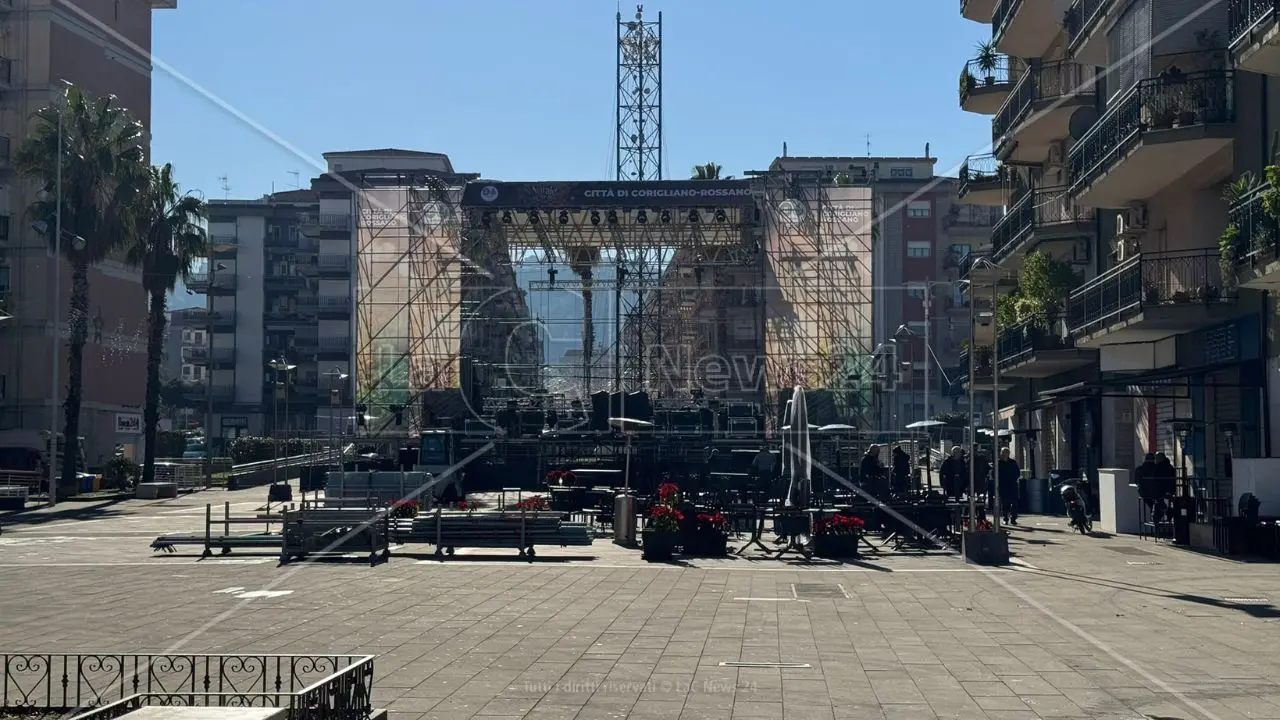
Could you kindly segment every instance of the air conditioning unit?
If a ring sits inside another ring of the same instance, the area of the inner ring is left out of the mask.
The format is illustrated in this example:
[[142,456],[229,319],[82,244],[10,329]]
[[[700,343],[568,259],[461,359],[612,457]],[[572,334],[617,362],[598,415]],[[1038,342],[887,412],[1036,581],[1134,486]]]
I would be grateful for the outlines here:
[[1064,165],[1067,154],[1066,144],[1064,140],[1052,144],[1049,149],[1049,154],[1047,164],[1053,167],[1060,167]]
[[1148,220],[1147,207],[1145,203],[1133,203],[1129,208],[1121,212],[1117,219],[1117,235],[1121,237],[1130,237],[1145,233],[1148,227]]

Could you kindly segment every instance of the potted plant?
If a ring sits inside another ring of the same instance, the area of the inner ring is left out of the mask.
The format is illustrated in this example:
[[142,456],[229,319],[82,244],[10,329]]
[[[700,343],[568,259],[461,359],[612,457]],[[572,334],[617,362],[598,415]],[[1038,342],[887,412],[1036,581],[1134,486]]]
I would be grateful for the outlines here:
[[1143,302],[1151,304],[1157,304],[1161,302],[1162,298],[1162,293],[1159,284],[1153,282],[1149,282],[1144,285],[1143,292]]
[[857,556],[859,540],[865,527],[865,522],[856,516],[837,514],[816,519],[814,526],[814,554],[820,557],[831,559],[852,558]]
[[550,510],[550,506],[547,500],[542,495],[535,495],[519,500],[516,505],[516,510],[529,511],[541,511]]
[[652,505],[649,512],[649,519],[642,532],[642,552],[644,559],[650,562],[667,562],[671,560],[677,546],[684,515],[677,508],[680,497],[679,487],[673,483],[664,483],[658,487],[656,500]]
[[719,512],[697,514],[693,525],[685,540],[684,549],[685,554],[709,557],[722,557],[727,555],[727,542],[730,525],[728,518]]
[[960,84],[959,91],[962,102],[977,85],[977,79],[966,69],[960,74]]
[[984,74],[983,79],[984,85],[988,87],[992,86],[996,83],[995,73],[1000,63],[1000,56],[993,42],[985,42],[977,45],[977,54],[975,58],[977,68]]
[[389,516],[394,519],[410,518],[417,517],[420,507],[418,500],[398,500],[392,503],[389,513]]

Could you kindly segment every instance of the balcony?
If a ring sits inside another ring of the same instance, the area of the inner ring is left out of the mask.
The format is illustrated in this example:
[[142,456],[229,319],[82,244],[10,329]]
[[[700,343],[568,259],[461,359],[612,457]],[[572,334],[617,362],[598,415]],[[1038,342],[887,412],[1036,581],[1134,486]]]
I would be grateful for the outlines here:
[[1040,379],[1054,376],[1089,364],[1098,360],[1096,351],[1077,348],[1070,335],[1065,334],[1065,318],[1050,318],[1048,327],[1027,321],[1001,331],[997,340],[999,366],[1002,377]]
[[209,237],[210,246],[214,253],[223,252],[234,251],[238,244],[238,237],[234,234],[211,233]]
[[1010,269],[1016,268],[1022,256],[1045,243],[1066,242],[1073,243],[1084,238],[1090,238],[1095,234],[1094,211],[1079,207],[1071,198],[1066,185],[1026,190],[1013,204],[992,231],[992,260],[1003,267]]
[[1070,118],[1079,107],[1093,107],[1095,102],[1094,69],[1069,61],[1048,61],[1032,60],[993,120],[993,153],[1000,161],[1024,164],[1039,164],[1047,159],[1052,145],[1069,136]]
[[319,296],[318,311],[321,316],[333,317],[336,316],[349,316],[351,305],[351,298],[344,296]]
[[208,362],[209,358],[209,348],[205,346],[182,346],[181,351],[181,358],[184,363],[197,364],[204,364]]
[[267,329],[288,329],[315,324],[315,317],[305,314],[293,308],[285,309],[270,309],[264,312],[264,323]]
[[977,22],[987,24],[991,23],[996,4],[996,0],[961,0],[961,13],[964,18]]
[[969,60],[960,75],[959,102],[962,110],[983,115],[994,115],[1002,106],[1021,74],[1023,65],[1020,60],[1010,58],[1006,56],[993,57],[994,67],[982,68],[983,63],[977,59]]
[[[973,359],[974,364],[972,378],[970,374],[970,350],[967,346],[960,351],[958,359],[959,376],[956,381],[961,387],[968,388],[971,380],[975,390],[982,391],[991,391],[994,387],[995,374],[993,360],[993,346],[988,344],[979,344],[976,348],[976,354]],[[1006,390],[1012,388],[1012,383],[1002,376],[1000,383],[1000,390]]]
[[264,287],[270,291],[294,291],[305,289],[309,283],[309,278],[300,274],[286,273],[269,273],[264,278]]
[[187,288],[197,293],[216,294],[225,294],[234,293],[237,286],[236,275],[220,273],[215,274],[211,285],[209,273],[194,273],[186,283]]
[[[1233,73],[1227,69],[1184,74],[1174,73],[1140,81],[1120,97],[1085,136],[1073,145],[1068,160],[1069,181],[1077,201],[1089,207],[1121,208],[1153,196],[1179,180],[1217,154],[1227,150],[1233,142],[1234,124]],[[1196,185],[1204,188],[1222,177],[1196,177]]]
[[1111,0],[1073,0],[1064,18],[1064,24],[1068,37],[1068,49],[1071,57],[1080,63],[1096,67],[1107,67],[1109,54],[1106,32],[1116,14],[1126,4]]
[[1144,253],[1124,262],[1092,280],[1071,294],[1068,309],[1068,328],[1078,347],[1093,347],[1110,344],[1151,342],[1230,320],[1239,314],[1233,282],[1224,288],[1217,249]]
[[992,154],[968,156],[960,167],[958,195],[959,199],[966,203],[977,205],[1001,207],[1005,204],[1007,195],[1005,185],[1007,175],[1005,167]]
[[1054,0],[999,0],[992,14],[993,40],[1000,51],[1016,57],[1037,58],[1043,56],[1053,43],[1061,29],[1062,14],[1054,12]]
[[235,385],[215,385],[209,386],[203,383],[192,383],[184,386],[183,395],[188,401],[205,402],[211,399],[215,403],[224,403],[233,402],[235,397]]
[[216,331],[223,330],[234,330],[236,321],[236,313],[233,311],[216,310],[208,315],[208,322],[212,329]]
[[349,355],[354,350],[350,336],[323,336],[318,339],[318,349],[319,353],[330,355],[335,354]]
[[215,365],[230,365],[235,363],[236,355],[234,347],[226,346],[219,346],[215,344],[213,347],[209,348],[208,356],[211,363]]
[[351,262],[351,256],[344,254],[322,254],[317,257],[317,267],[321,275],[331,276],[334,275],[340,275],[345,276],[350,274]]
[[1230,49],[1237,68],[1256,73],[1275,76],[1280,75],[1280,0],[1230,0],[1228,5]]
[[342,232],[351,230],[351,216],[347,214],[319,213],[309,213],[301,216],[301,229],[304,234],[313,235],[322,232]]
[[1237,278],[1240,286],[1273,291],[1280,290],[1280,233],[1276,219],[1265,211],[1263,205],[1263,195],[1270,191],[1270,186],[1263,186],[1243,198],[1229,209],[1229,225],[1237,230]]
[[1003,208],[969,204],[952,204],[944,221],[944,228],[951,236],[966,235],[978,235],[985,239],[989,237],[993,227],[999,223],[1004,214]]

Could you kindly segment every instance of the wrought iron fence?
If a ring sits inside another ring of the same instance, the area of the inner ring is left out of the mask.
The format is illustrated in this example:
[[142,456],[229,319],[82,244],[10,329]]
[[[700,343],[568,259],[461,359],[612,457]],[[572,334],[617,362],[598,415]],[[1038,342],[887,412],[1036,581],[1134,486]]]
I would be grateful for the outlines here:
[[1017,13],[1023,0],[1000,0],[997,4],[993,12],[992,20],[993,26],[993,38],[999,38],[1005,30],[1005,24]]
[[1087,37],[1097,26],[1115,0],[1074,0],[1064,15],[1064,26],[1068,35],[1069,48],[1074,50],[1077,43]]
[[963,79],[973,78],[973,82],[962,82],[960,86],[960,101],[963,105],[971,91],[982,88],[990,88],[1016,82],[1021,76],[1024,66],[1021,60],[1004,55],[999,55],[995,60],[994,67],[984,68],[981,61],[977,59],[972,59],[967,62],[961,74]]
[[1068,161],[1069,179],[1072,186],[1089,183],[1107,172],[1129,152],[1148,131],[1209,124],[1234,122],[1233,72],[1229,70],[1210,70],[1196,73],[1167,73],[1159,77],[1142,80],[1120,97],[1086,135],[1071,148]]
[[973,353],[973,376],[978,379],[990,379],[993,375],[993,348],[989,346],[978,346],[975,350],[967,347],[961,350],[958,357],[960,376],[956,379],[962,382],[970,380],[970,354]]
[[1029,237],[1037,227],[1083,223],[1093,221],[1093,211],[1079,206],[1073,201],[1068,187],[1064,185],[1029,189],[1014,202],[1001,220],[993,227],[992,236],[993,259],[998,262],[1017,250],[1021,243]]
[[965,159],[959,170],[959,195],[965,194],[967,186],[972,183],[981,183],[1002,182],[1007,176],[1006,167],[990,154],[969,156]]
[[1235,300],[1234,284],[1224,285],[1217,251],[1195,250],[1147,253],[1126,261],[1089,282],[1071,294],[1068,309],[1068,328],[1073,335],[1096,332],[1140,313],[1146,309],[1161,306],[1231,302]]
[[288,708],[290,720],[363,720],[372,714],[373,656],[333,655],[67,654],[9,653],[3,655],[3,689],[0,698],[0,711],[49,712],[67,713],[80,711],[79,719],[110,720],[145,705],[265,707]]
[[1280,0],[1229,0],[1228,7],[1228,28],[1230,44],[1233,47],[1249,38],[1257,26],[1265,22],[1275,23],[1280,20]]
[[1001,369],[1023,362],[1038,352],[1072,349],[1075,341],[1069,336],[1064,337],[1059,331],[1065,316],[1055,315],[1049,317],[1046,323],[1040,324],[1032,320],[1025,321],[1001,331],[997,338],[998,359]]
[[1094,93],[1094,86],[1092,69],[1067,60],[1045,62],[1033,59],[1012,90],[993,121],[993,139],[998,147],[1007,140],[1013,129],[1031,113],[1034,103],[1071,96]]
[[981,260],[990,260],[991,255],[989,250],[976,250],[968,253],[960,260],[958,267],[958,274],[961,279],[968,279],[975,263]]
[[1280,252],[1280,248],[1277,244],[1280,240],[1276,219],[1265,211],[1263,205],[1263,195],[1270,190],[1270,185],[1264,185],[1243,198],[1229,209],[1228,222],[1235,227],[1238,233],[1236,243],[1237,251],[1236,258],[1238,264],[1248,264],[1264,258],[1277,257]]

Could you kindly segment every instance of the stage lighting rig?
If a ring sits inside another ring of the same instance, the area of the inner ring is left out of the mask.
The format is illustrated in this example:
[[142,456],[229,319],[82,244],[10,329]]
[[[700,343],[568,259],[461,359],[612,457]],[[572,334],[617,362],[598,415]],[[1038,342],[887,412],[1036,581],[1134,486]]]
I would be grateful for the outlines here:
[[689,211],[688,216],[688,223],[698,223],[700,219],[699,211],[695,209]]
[[512,212],[508,211],[503,211],[501,220],[503,224],[512,224],[513,220]]
[[717,223],[725,223],[727,220],[727,215],[723,208],[717,208],[714,214],[714,218]]
[[600,213],[596,210],[592,210],[589,217],[591,225],[596,226],[600,224],[601,220]]
[[560,225],[565,225],[569,224],[570,219],[569,214],[567,210],[561,210],[558,214],[558,221]]
[[670,211],[663,209],[660,214],[660,222],[664,224],[668,224],[671,222],[672,218]]
[[527,217],[529,225],[536,225],[540,223],[540,211],[534,210],[529,212]]
[[618,215],[616,210],[609,210],[607,214],[607,221],[609,225],[614,225],[618,224]]
[[647,212],[643,209],[637,210],[636,219],[637,224],[647,224]]
[[492,212],[484,211],[481,216],[481,222],[483,227],[487,228],[491,227],[492,221]]

